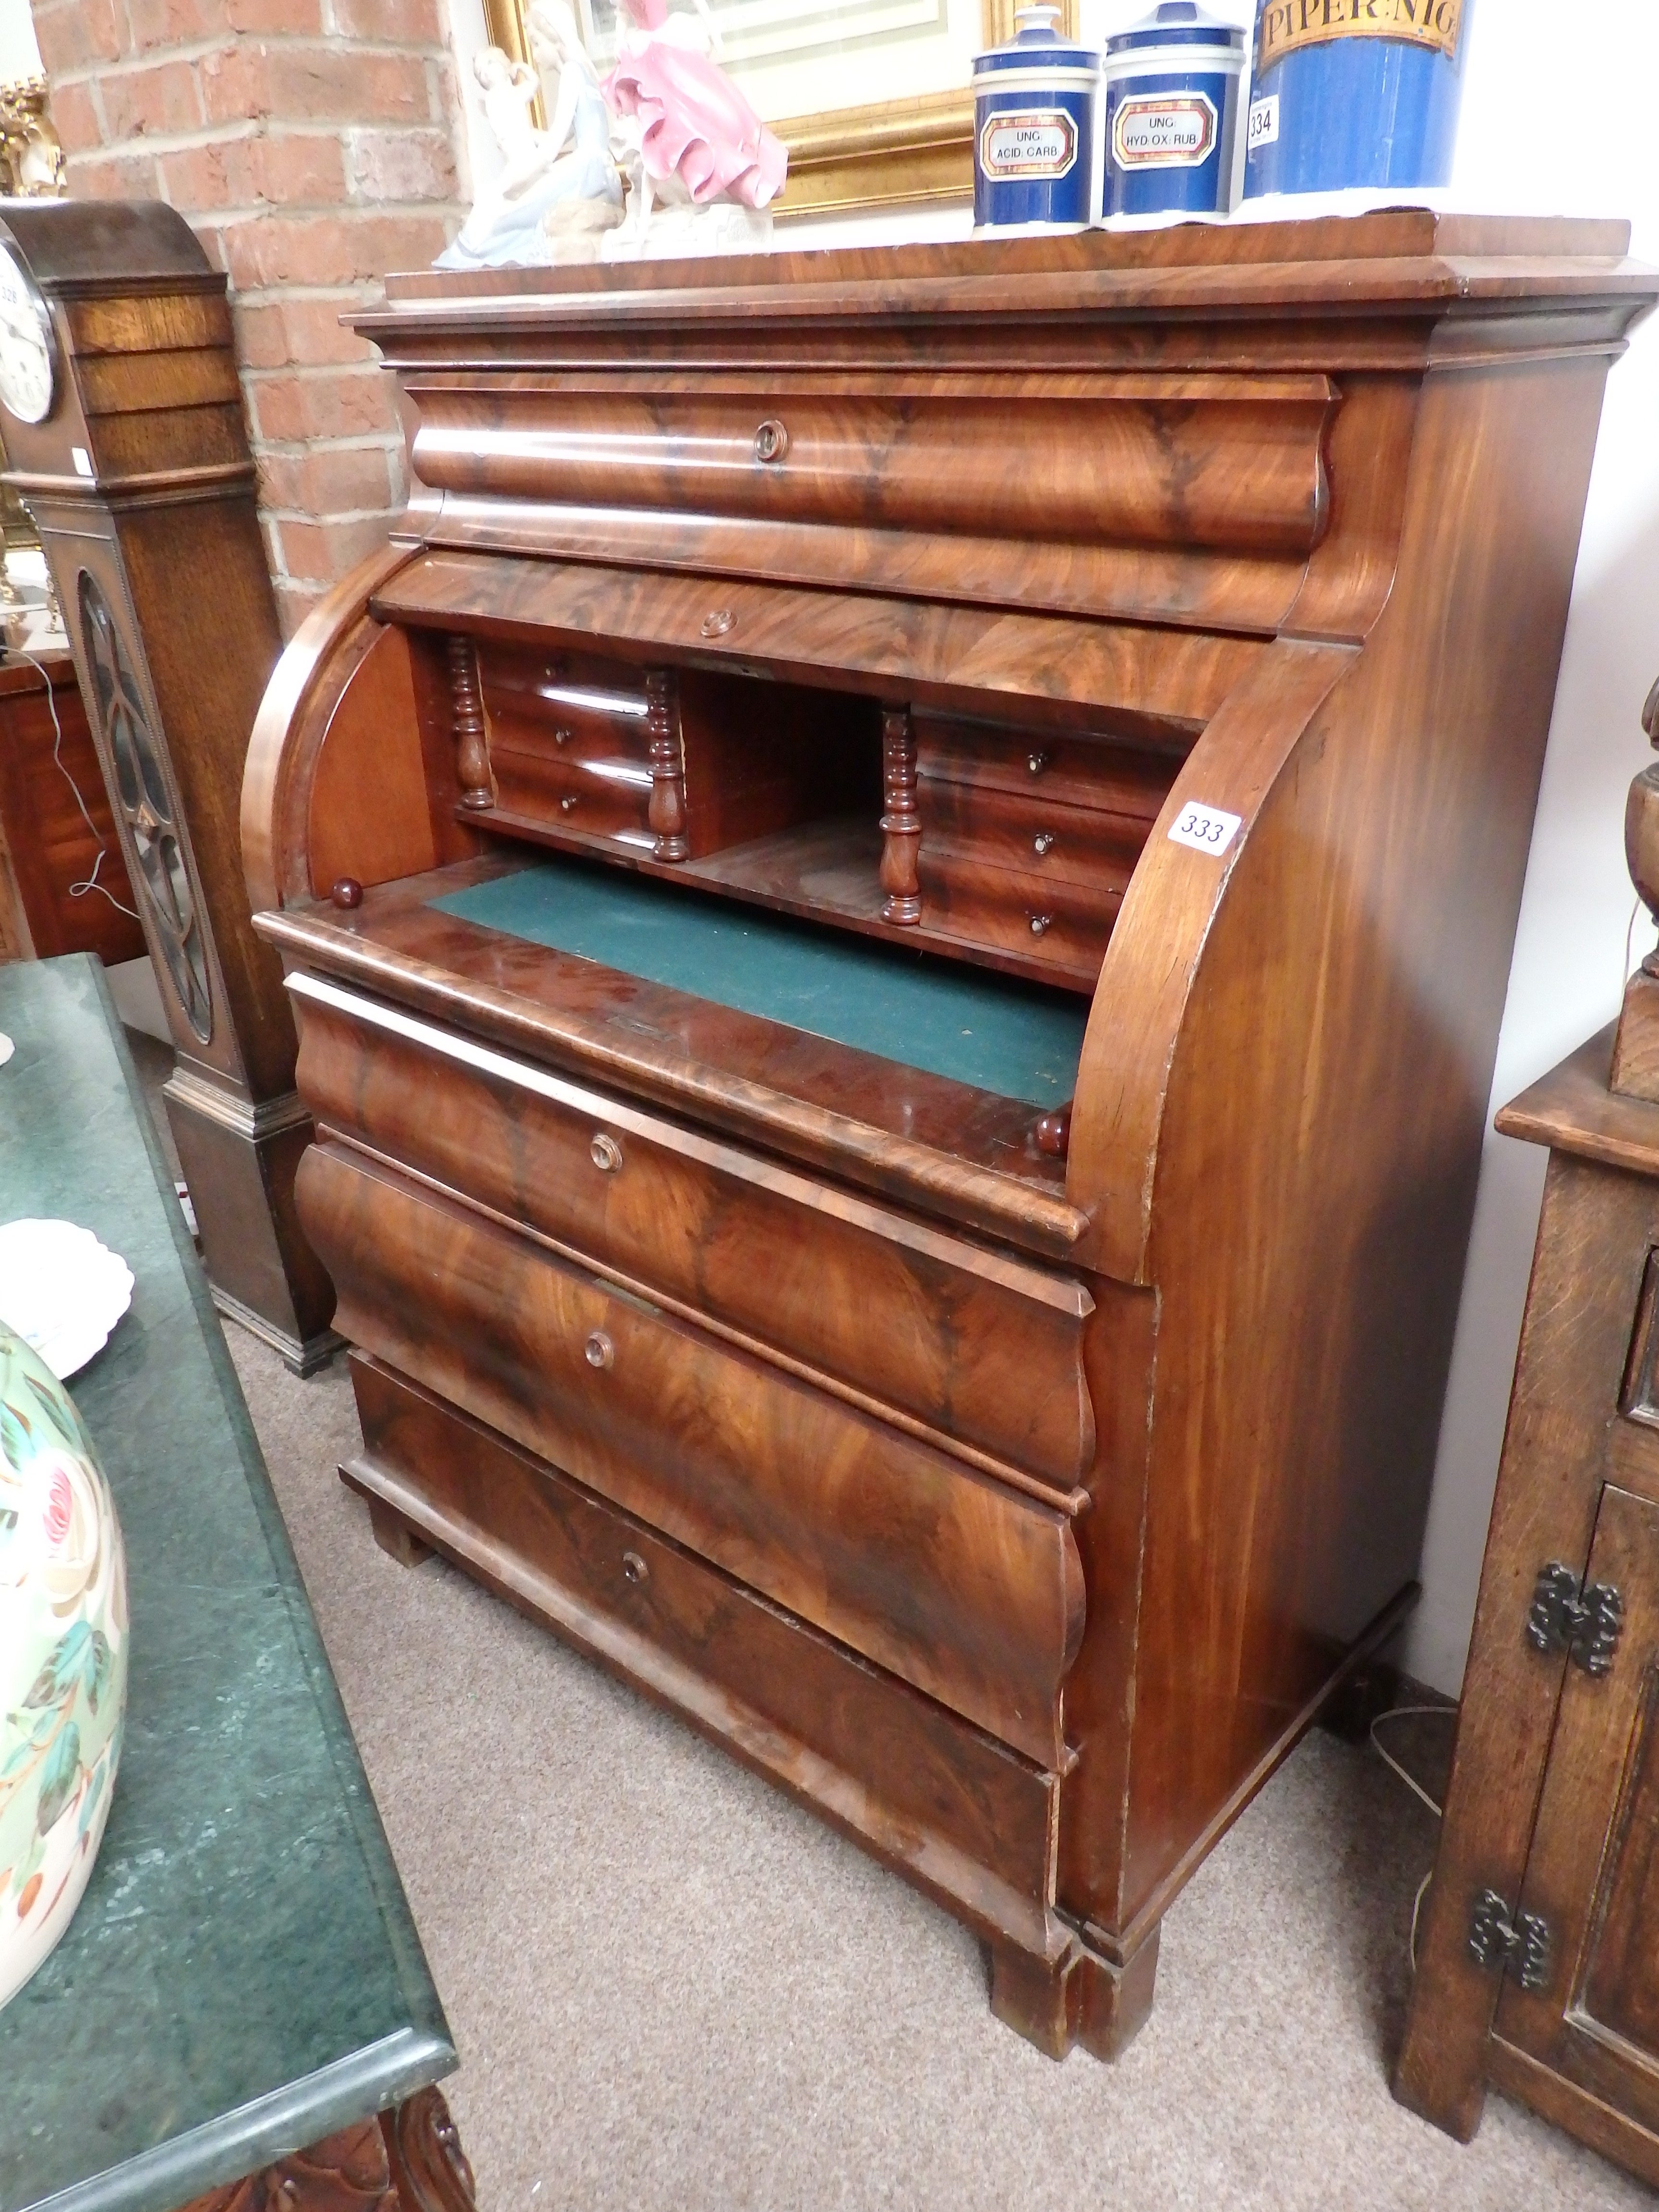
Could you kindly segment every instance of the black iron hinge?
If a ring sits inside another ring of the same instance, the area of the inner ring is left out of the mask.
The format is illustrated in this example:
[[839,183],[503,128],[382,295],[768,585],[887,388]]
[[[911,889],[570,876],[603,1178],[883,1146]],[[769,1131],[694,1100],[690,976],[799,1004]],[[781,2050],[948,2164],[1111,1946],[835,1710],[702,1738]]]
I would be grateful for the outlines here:
[[1524,1911],[1511,1912],[1504,1898],[1490,1888],[1476,1897],[1470,1920],[1468,1949],[1477,1964],[1489,1971],[1512,1971],[1524,1990],[1543,1990],[1548,1981],[1553,1934],[1547,1921],[1540,1915]]
[[1574,1662],[1592,1676],[1606,1675],[1611,1669],[1623,1624],[1624,1608],[1620,1592],[1610,1584],[1580,1583],[1570,1567],[1557,1560],[1540,1570],[1526,1629],[1528,1640],[1543,1653],[1565,1651]]

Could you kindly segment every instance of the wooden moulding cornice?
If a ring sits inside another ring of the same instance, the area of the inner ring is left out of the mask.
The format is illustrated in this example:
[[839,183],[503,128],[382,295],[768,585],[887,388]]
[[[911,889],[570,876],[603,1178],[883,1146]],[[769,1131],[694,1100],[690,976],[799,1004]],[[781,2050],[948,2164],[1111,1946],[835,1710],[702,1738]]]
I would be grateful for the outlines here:
[[1616,1025],[1610,1024],[1496,1114],[1495,1128],[1501,1134],[1639,1174],[1659,1173],[1659,1105],[1613,1091],[1608,1084]]
[[386,277],[386,305],[352,317],[352,327],[383,344],[412,331],[495,332],[538,323],[550,329],[735,320],[845,327],[856,319],[880,326],[1122,314],[1150,317],[1255,311],[1315,314],[1326,325],[1395,309],[1428,314],[1508,301],[1524,313],[1568,301],[1638,310],[1655,296],[1656,273],[1627,258],[1628,226],[1617,222],[1455,217],[1411,210],[1368,216],[1228,225],[1188,223],[1144,232],[972,240],[946,243],[569,269],[413,273]]

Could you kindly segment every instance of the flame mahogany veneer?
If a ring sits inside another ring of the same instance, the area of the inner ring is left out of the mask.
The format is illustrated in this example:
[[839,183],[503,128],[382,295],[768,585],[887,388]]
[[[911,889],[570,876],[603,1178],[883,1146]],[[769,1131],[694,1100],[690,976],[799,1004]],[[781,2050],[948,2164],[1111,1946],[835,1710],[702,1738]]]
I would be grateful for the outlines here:
[[[1412,1601],[1510,950],[1606,371],[1656,293],[1618,225],[1467,220],[1408,211],[1363,219],[568,272],[398,278],[362,319],[403,386],[416,493],[388,547],[309,620],[272,679],[247,768],[243,838],[258,927],[287,962],[317,1140],[299,1178],[301,1218],[337,1282],[366,1437],[346,1474],[398,1557],[435,1547],[795,1794],[972,1925],[990,1946],[996,2011],[1049,2051],[1120,2050],[1151,2006],[1160,1917],[1209,1847]],[[459,917],[433,902],[525,867],[583,861],[750,913],[767,908],[1091,1001],[1073,1100],[1047,1110]],[[1169,834],[1203,817],[1210,850]]]

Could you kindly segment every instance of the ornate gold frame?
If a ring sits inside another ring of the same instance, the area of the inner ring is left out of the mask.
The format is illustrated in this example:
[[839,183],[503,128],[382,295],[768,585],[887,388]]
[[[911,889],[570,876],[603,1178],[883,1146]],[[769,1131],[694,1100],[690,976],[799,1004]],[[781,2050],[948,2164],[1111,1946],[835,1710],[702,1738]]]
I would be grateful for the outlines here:
[[[782,219],[878,212],[908,207],[958,204],[972,198],[974,98],[965,88],[912,100],[836,110],[787,119],[773,125],[790,151],[789,179],[775,212]],[[483,0],[489,40],[517,60],[529,60],[525,0]],[[1016,0],[981,0],[985,46],[1003,43],[1013,34]],[[1061,0],[1062,33],[1077,36],[1077,0]]]

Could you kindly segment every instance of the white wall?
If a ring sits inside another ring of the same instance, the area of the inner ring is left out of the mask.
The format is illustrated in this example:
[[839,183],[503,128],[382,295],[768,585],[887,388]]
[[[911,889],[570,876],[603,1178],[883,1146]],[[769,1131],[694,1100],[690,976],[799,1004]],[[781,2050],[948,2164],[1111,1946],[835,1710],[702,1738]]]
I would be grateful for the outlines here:
[[41,76],[43,72],[28,0],[0,0],[0,84]]
[[[1659,666],[1659,317],[1643,325],[1609,380],[1495,1076],[1494,1110],[1617,1013],[1633,900],[1621,850],[1624,799],[1630,779],[1650,756],[1637,717]],[[1659,0],[1594,0],[1564,16],[1558,0],[1475,0],[1455,182],[1440,204],[1471,210],[1625,216],[1632,222],[1632,253],[1659,264],[1659,147],[1652,117],[1659,84]],[[1424,1598],[1406,1643],[1407,1666],[1449,1693],[1461,1684],[1536,1224],[1545,1158],[1489,1130],[1423,1563]],[[969,218],[955,211],[912,219],[783,228],[781,244],[872,243],[897,236],[963,235]],[[1151,0],[1085,0],[1087,27],[1098,36],[1141,16]],[[1253,21],[1249,0],[1209,0],[1213,13]],[[1650,949],[1651,932],[1638,927],[1633,957]]]
[[[1637,717],[1659,666],[1659,320],[1647,322],[1609,379],[1500,1044],[1492,1103],[1500,1105],[1617,1013],[1633,902],[1622,850],[1623,805],[1629,780],[1651,757]],[[1655,0],[1597,0],[1564,16],[1555,0],[1479,0],[1452,200],[1471,207],[1628,216],[1635,255],[1659,263],[1659,165],[1651,112],[1659,82],[1659,6]],[[1425,1548],[1423,1601],[1407,1642],[1407,1665],[1439,1687],[1455,1692],[1462,1678],[1541,1191],[1543,1154],[1489,1132]],[[1651,948],[1652,932],[1637,927],[1635,957]]]

